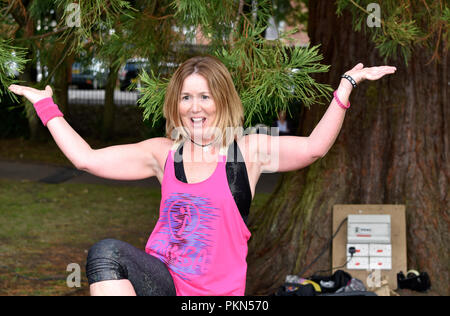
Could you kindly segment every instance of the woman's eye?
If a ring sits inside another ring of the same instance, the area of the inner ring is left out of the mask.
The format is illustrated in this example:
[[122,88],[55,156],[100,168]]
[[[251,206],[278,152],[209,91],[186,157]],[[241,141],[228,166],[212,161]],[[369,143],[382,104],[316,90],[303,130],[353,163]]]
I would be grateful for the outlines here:
[[202,99],[206,100],[209,99],[209,96],[204,95],[203,94]]
[[183,95],[182,100],[189,100],[189,96],[184,96]]

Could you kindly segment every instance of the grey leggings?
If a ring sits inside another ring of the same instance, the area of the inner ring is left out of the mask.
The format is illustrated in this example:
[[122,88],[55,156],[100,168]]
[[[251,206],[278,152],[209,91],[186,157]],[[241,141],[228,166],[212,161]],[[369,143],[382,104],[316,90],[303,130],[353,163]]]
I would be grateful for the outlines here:
[[138,296],[175,296],[176,292],[173,280],[166,266],[162,261],[127,243],[113,239],[106,239],[97,243],[89,250],[86,265],[86,274],[90,285],[97,282],[109,280],[117,280],[128,279],[134,287],[135,291]]

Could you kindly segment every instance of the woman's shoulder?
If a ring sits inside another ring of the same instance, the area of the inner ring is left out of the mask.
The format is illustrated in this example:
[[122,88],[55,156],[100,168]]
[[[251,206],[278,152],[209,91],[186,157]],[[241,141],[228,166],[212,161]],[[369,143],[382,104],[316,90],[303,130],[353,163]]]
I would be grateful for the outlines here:
[[243,136],[237,140],[238,145],[241,151],[246,154],[246,157],[258,161],[260,154],[268,150],[274,146],[277,146],[279,138],[265,133],[254,133],[248,134]]
[[146,150],[152,153],[155,157],[164,156],[164,160],[168,152],[173,146],[175,141],[171,139],[166,137],[155,137],[142,141],[141,144],[144,148]]
[[174,142],[172,139],[165,137],[153,137],[155,138],[150,138],[143,141],[140,143],[146,146],[153,146],[157,145],[162,146],[166,146],[170,147],[172,146]]
[[245,160],[248,161],[253,161],[254,156],[256,152],[258,145],[259,141],[260,143],[261,134],[246,134],[236,140],[239,147],[239,149],[243,155]]
[[270,135],[266,133],[249,133],[251,134],[246,134],[239,138],[237,141],[239,145],[252,146],[256,146],[265,140],[270,139]]

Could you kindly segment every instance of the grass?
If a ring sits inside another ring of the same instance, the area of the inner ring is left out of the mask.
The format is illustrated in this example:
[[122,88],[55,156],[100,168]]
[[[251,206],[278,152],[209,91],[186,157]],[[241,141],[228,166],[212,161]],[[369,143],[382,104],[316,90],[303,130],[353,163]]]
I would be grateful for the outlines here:
[[[73,166],[71,162],[67,159],[52,139],[41,142],[36,142],[22,138],[13,138],[9,139],[0,139],[0,159],[4,160],[22,162],[44,163],[59,166]],[[122,139],[109,142],[105,142],[95,139],[86,138],[87,143],[93,148],[97,149],[113,145],[138,142],[140,140],[130,139]]]
[[[84,269],[85,256],[90,246],[99,240],[110,237],[121,239],[141,248],[145,245],[146,239],[157,220],[160,197],[159,191],[132,187],[71,184],[48,185],[48,184],[0,180],[0,265],[8,267],[18,273],[33,277],[40,277],[50,275],[68,275],[65,270],[69,263],[77,263]],[[46,282],[48,286],[39,291],[42,282],[31,282],[15,276],[11,271],[7,271],[11,278],[1,278],[0,283],[0,295],[57,295],[53,288],[62,282]],[[62,281],[63,290],[69,290]]]
[[[159,206],[161,196],[159,189],[133,187],[67,183],[54,185],[50,184],[5,180],[0,179],[0,295],[89,295],[84,266],[88,249],[96,242],[102,239],[111,237],[125,241],[139,248],[143,249],[147,240],[158,218]],[[78,263],[81,268],[81,288],[68,288],[65,279],[71,274],[65,270],[70,263]],[[255,196],[252,208],[256,208],[264,203],[270,195],[260,193]],[[44,280],[31,280],[26,278],[40,278],[57,277],[61,280],[48,281]]]
[[[99,240],[110,237],[125,241],[143,250],[148,237],[157,221],[161,194],[159,189],[135,187],[64,183],[56,185],[0,179],[0,295],[89,295],[84,266],[88,249]],[[14,161],[40,163],[62,166],[72,166],[53,141],[43,142],[34,142],[21,138],[0,139],[0,159]],[[81,268],[81,288],[67,288],[66,279],[69,274],[66,270],[69,263],[77,263]],[[93,139],[86,139],[92,148],[100,148],[115,144],[136,142],[132,140],[115,141],[111,143],[106,143]],[[252,205],[252,210],[263,204],[270,195],[257,192]],[[49,277],[56,277],[61,280],[41,280]]]

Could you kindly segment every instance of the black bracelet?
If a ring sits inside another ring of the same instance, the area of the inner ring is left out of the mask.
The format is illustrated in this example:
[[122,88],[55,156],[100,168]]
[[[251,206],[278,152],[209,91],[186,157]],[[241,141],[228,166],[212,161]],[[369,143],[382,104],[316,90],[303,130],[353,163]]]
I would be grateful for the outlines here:
[[345,78],[345,79],[349,80],[353,87],[354,88],[358,87],[357,86],[356,81],[350,76],[345,74],[341,76],[341,78]]

